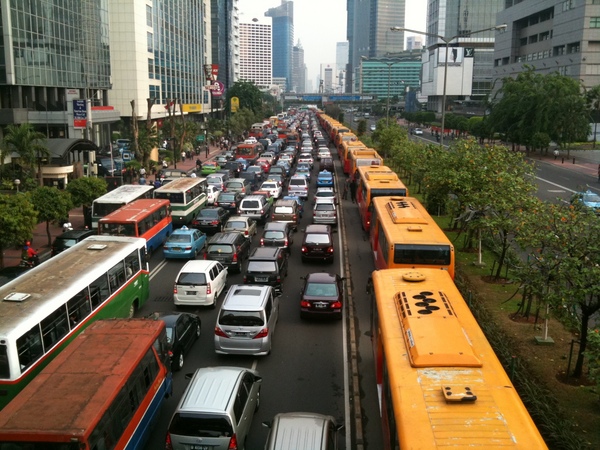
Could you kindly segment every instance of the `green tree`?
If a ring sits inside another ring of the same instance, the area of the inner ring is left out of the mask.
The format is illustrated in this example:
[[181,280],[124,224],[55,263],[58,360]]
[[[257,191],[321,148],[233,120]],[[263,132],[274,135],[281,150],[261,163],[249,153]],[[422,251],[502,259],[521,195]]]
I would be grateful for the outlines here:
[[70,193],[67,191],[60,190],[55,187],[40,186],[30,193],[31,200],[38,214],[38,220],[46,222],[46,230],[48,241],[48,246],[52,245],[52,238],[50,228],[50,223],[57,223],[68,216],[70,210],[74,207]]
[[[29,123],[25,123],[18,125],[11,124],[7,126],[4,135],[4,144],[9,150],[18,153],[23,165],[29,169],[32,177],[35,178],[34,174],[36,170],[36,162],[39,168],[40,159],[48,157],[50,153],[45,143],[46,137],[43,133],[35,131],[33,125]],[[41,184],[41,170],[38,170],[38,183]]]
[[594,134],[593,147],[595,150],[596,144],[596,135],[597,127],[596,125],[600,119],[600,85],[590,88],[586,93],[586,99],[587,105],[591,112],[594,125],[593,136]]
[[374,138],[376,141],[378,147],[378,151],[384,159],[392,156],[395,151],[401,143],[405,143],[408,139],[406,130],[401,127],[396,123],[391,121],[387,124],[385,120],[381,120],[377,125],[377,130]]
[[37,212],[32,203],[28,194],[12,195],[0,195],[0,268],[4,268],[4,251],[14,245],[20,245],[25,241],[31,239],[33,231],[37,224]]
[[242,108],[233,114],[229,121],[229,128],[236,139],[243,137],[244,132],[250,129],[251,125],[257,121],[257,117],[252,110],[246,108]]
[[366,132],[367,126],[367,121],[363,119],[362,119],[358,122],[357,129],[357,135],[358,137],[362,137]]
[[230,100],[233,96],[239,98],[239,103],[240,109],[245,108],[251,110],[256,115],[260,117],[264,117],[263,110],[263,97],[262,93],[259,89],[253,82],[243,81],[237,81],[227,92],[227,98],[226,102],[227,108],[229,111]]
[[105,180],[101,178],[89,177],[83,177],[70,181],[66,188],[66,190],[70,193],[74,208],[75,207],[83,206],[83,211],[84,219],[87,226],[91,228],[91,206],[93,201],[107,192],[107,184]]

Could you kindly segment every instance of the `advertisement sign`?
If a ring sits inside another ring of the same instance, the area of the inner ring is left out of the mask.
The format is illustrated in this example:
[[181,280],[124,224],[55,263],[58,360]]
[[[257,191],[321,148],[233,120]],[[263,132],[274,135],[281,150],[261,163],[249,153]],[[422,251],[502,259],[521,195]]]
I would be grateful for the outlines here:
[[81,98],[80,97],[79,89],[75,89],[70,88],[66,89],[66,97],[67,101],[71,101],[77,99]]
[[202,112],[202,104],[183,104],[182,107],[183,112],[193,113]]
[[[448,61],[449,65],[460,65],[463,60],[463,47],[450,47],[447,50],[445,46],[438,49],[438,62],[441,64],[447,63],[445,62]],[[448,52],[448,57],[446,57],[446,49]]]
[[212,81],[212,64],[204,64],[204,72],[206,81]]
[[87,125],[87,109],[86,100],[73,100],[73,127],[76,129],[85,129]]
[[212,79],[213,81],[217,79],[218,77],[219,65],[217,64],[213,64],[211,65],[212,67],[211,71],[212,75]]
[[210,85],[206,87],[211,91],[213,97],[220,97],[224,92],[225,88],[224,84],[220,81],[215,81]]
[[239,109],[239,98],[237,97],[231,97],[230,102],[230,108],[232,113],[234,113],[238,111]]

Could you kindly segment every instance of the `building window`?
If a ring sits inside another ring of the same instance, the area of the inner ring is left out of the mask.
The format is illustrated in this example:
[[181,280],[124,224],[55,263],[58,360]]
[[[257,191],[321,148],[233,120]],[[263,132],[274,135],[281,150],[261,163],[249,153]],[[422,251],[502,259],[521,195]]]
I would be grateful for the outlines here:
[[573,8],[575,3],[574,0],[565,0],[563,3],[563,11],[567,11]]
[[574,53],[578,53],[580,50],[580,43],[578,42],[574,43],[572,43],[567,45],[566,53],[569,54]]
[[153,52],[153,34],[149,32],[147,34],[147,48],[148,52]]
[[153,59],[148,58],[148,74],[150,79],[154,79],[154,63]]
[[146,19],[147,25],[148,27],[152,27],[152,6],[150,5],[146,5]]
[[590,28],[600,28],[600,17],[591,17],[590,20]]
[[565,52],[565,46],[555,46],[553,50],[553,56],[559,56],[564,54]]

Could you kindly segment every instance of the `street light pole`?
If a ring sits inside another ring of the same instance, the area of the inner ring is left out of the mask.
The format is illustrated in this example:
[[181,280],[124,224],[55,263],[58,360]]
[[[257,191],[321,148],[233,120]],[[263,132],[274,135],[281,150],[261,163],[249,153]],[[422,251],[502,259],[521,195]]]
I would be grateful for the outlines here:
[[389,126],[389,106],[390,90],[390,86],[391,66],[395,63],[388,63],[390,62],[386,63],[388,67],[388,73],[387,88],[387,92],[386,113],[386,126]]
[[508,27],[505,23],[500,25],[456,35],[449,38],[436,34],[399,27],[391,27],[390,31],[409,32],[434,37],[445,43],[445,56],[444,67],[443,86],[442,105],[441,128],[440,147],[441,145],[443,148],[445,123],[446,105],[446,97],[447,75],[448,59],[449,43],[455,39],[462,37],[469,37],[474,34],[480,33],[493,30],[504,30]]

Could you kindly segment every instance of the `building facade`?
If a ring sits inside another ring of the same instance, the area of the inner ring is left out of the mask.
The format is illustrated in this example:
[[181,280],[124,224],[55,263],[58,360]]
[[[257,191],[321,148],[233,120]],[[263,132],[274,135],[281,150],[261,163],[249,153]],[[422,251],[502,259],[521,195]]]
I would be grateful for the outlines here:
[[240,80],[245,81],[254,82],[261,90],[266,90],[271,88],[273,75],[272,66],[272,28],[270,24],[254,23],[240,23]]
[[523,70],[525,65],[540,73],[547,74],[556,72],[581,81],[586,88],[600,85],[600,1],[586,2],[578,1],[536,0],[524,2],[508,0],[505,8],[497,15],[497,23],[507,23],[507,32],[497,35],[494,56],[494,79],[514,77]]
[[421,36],[408,36],[406,42],[406,49],[407,51],[420,50],[423,48],[423,37]]
[[292,55],[292,77],[291,92],[301,93],[306,91],[306,73],[307,69],[304,60],[304,50],[299,41],[293,48]]
[[239,77],[239,8],[238,4],[239,0],[211,0],[211,32],[212,64],[216,64],[219,70],[217,79],[223,83],[226,89],[232,87]]
[[294,38],[293,9],[293,1],[282,0],[280,6],[271,8],[264,15],[272,18],[272,76],[279,78],[287,78],[286,90],[290,90],[292,82],[292,54]]
[[[427,16],[427,39],[427,51],[423,52],[422,94],[427,96],[427,109],[441,114],[444,90],[446,94],[446,111],[454,110],[465,102],[478,104],[490,93],[493,83],[494,42],[498,32],[494,30],[480,31],[496,26],[496,15],[504,6],[506,0],[491,0],[484,2],[468,2],[461,0],[429,0]],[[432,35],[439,35],[449,42],[447,55],[445,41]]]
[[400,100],[404,100],[406,92],[411,91],[417,91],[420,87],[421,65],[421,58],[419,54],[404,53],[390,58],[363,58],[361,66],[360,89],[360,94],[369,94],[377,96],[378,99],[389,99],[396,97]]

